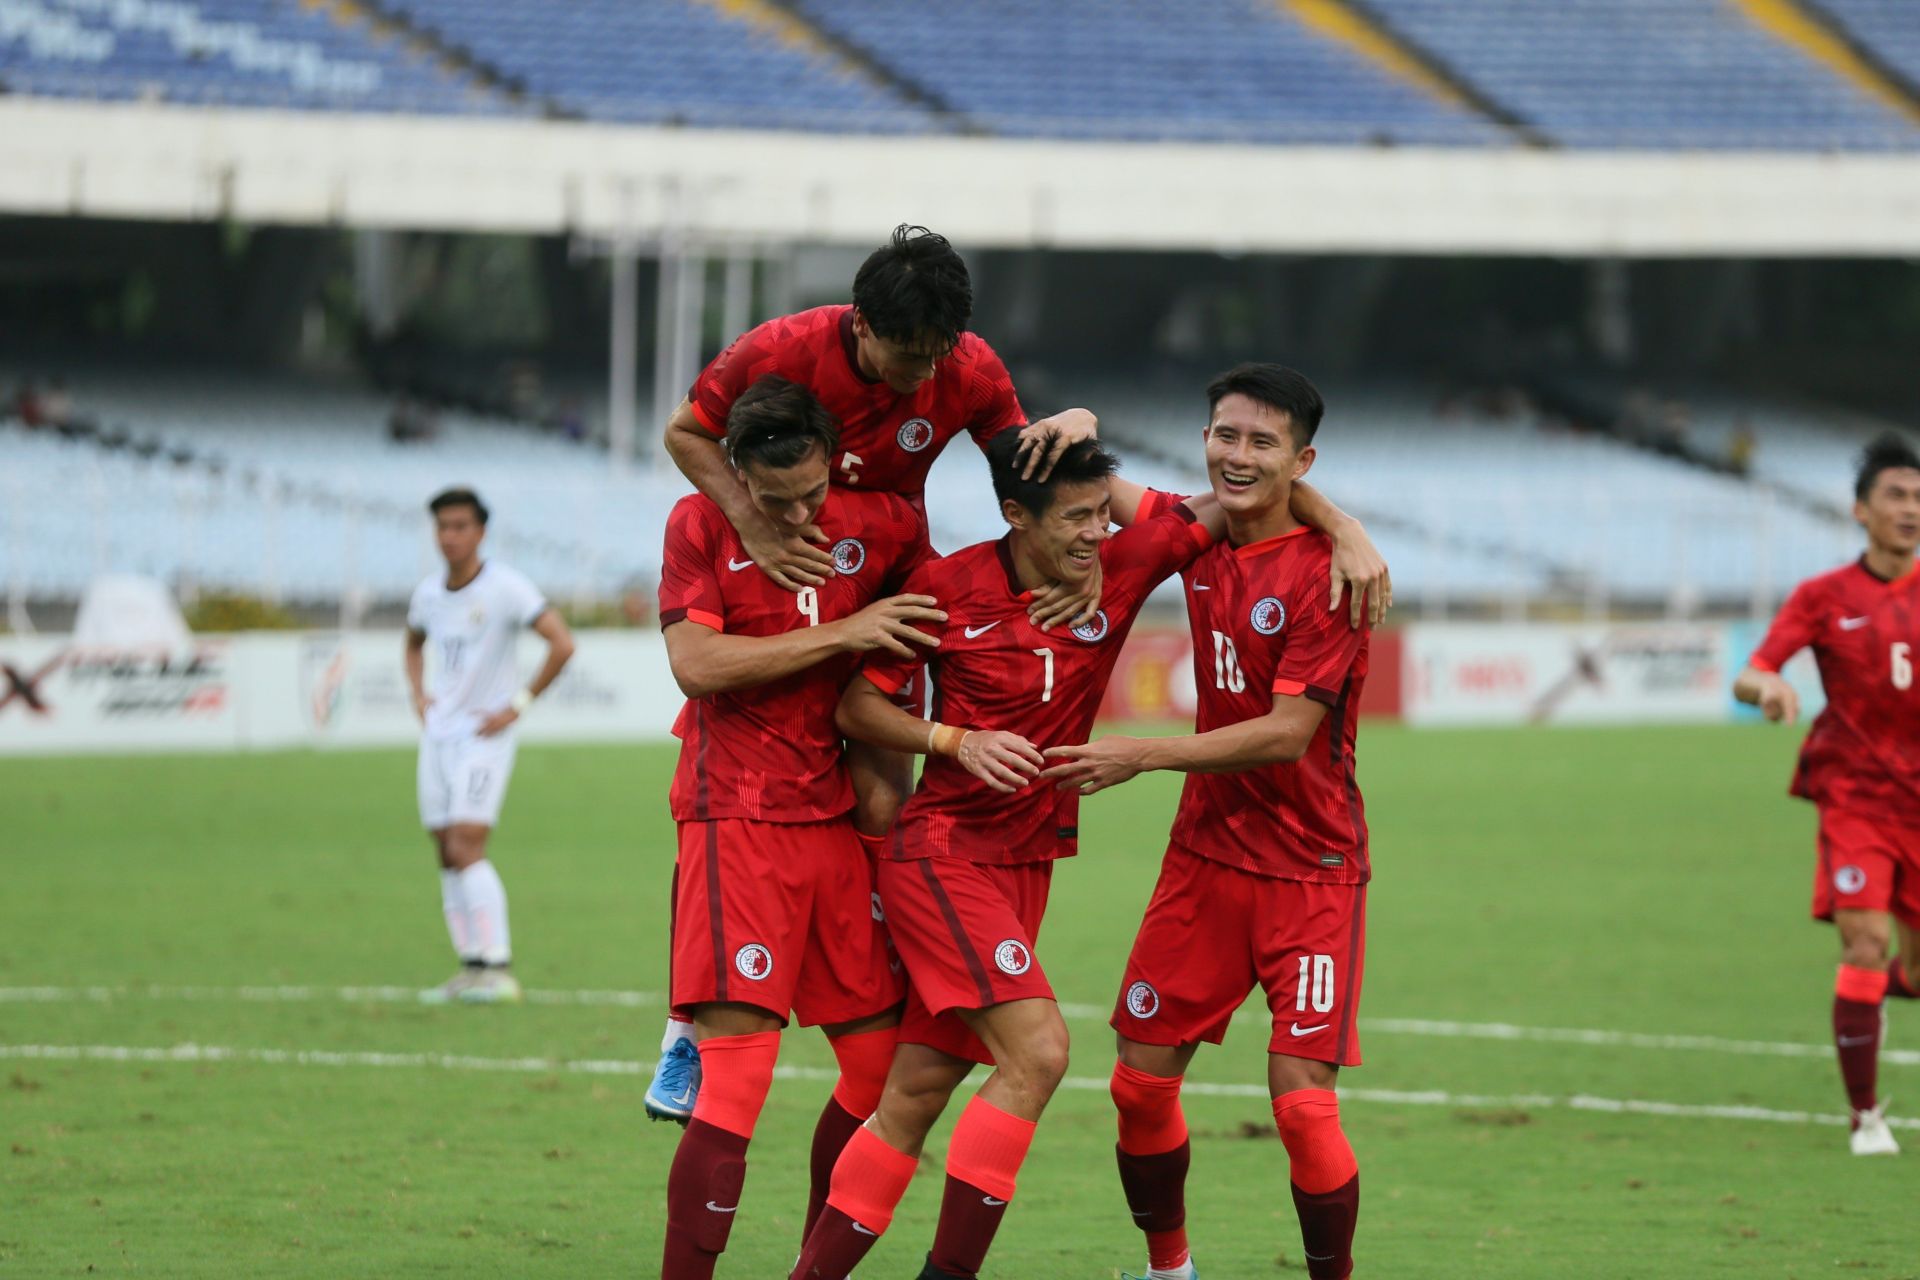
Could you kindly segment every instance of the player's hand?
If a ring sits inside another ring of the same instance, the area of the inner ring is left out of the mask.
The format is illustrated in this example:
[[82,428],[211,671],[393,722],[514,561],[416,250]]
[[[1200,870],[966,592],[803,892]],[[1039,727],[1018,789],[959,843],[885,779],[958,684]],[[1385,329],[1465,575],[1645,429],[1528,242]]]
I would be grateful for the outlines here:
[[934,597],[914,594],[894,596],[877,601],[837,624],[842,630],[842,640],[849,652],[867,652],[882,649],[901,657],[912,657],[915,651],[909,646],[937,647],[940,641],[913,624],[917,622],[941,623],[947,621],[948,614],[937,607],[938,602]]
[[1043,753],[1052,765],[1040,775],[1040,780],[1052,780],[1063,790],[1072,789],[1086,795],[1126,782],[1145,769],[1144,745],[1139,739],[1121,736],[1107,736],[1085,744],[1051,747]]
[[1072,408],[1021,429],[1015,462],[1023,463],[1021,478],[1044,482],[1063,453],[1076,442],[1097,438],[1098,419],[1092,412],[1083,408]]
[[481,723],[477,730],[479,737],[492,737],[505,730],[520,718],[520,713],[509,706],[491,715]]
[[1078,626],[1093,620],[1099,608],[1103,590],[1103,575],[1100,560],[1096,557],[1090,574],[1082,585],[1076,588],[1057,583],[1037,593],[1029,605],[1029,617],[1034,626],[1045,632],[1057,625]]
[[1786,679],[1776,674],[1770,674],[1763,679],[1758,705],[1765,718],[1771,722],[1791,724],[1796,723],[1799,715],[1799,698],[1796,690]]
[[1359,522],[1353,520],[1335,537],[1330,575],[1330,610],[1338,610],[1344,593],[1349,599],[1350,624],[1356,629],[1361,626],[1364,616],[1370,626],[1379,626],[1392,604],[1392,586],[1388,566]]
[[782,529],[763,517],[738,531],[746,553],[766,576],[785,589],[796,592],[805,586],[821,586],[835,570],[832,555],[819,545],[827,540],[818,526],[809,525],[794,529]]
[[434,703],[434,699],[416,690],[411,697],[413,709],[417,719],[424,724],[428,714]]
[[1014,793],[1024,788],[1044,768],[1045,760],[1039,750],[1025,738],[1009,732],[974,730],[964,734],[956,758],[963,768],[995,790],[1004,793]]

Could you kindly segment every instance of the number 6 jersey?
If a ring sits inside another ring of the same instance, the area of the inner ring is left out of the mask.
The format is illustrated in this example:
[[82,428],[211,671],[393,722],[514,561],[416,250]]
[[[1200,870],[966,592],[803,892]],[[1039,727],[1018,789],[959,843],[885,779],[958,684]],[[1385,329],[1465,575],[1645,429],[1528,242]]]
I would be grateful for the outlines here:
[[[792,593],[772,581],[752,562],[720,507],[698,493],[679,500],[668,517],[659,592],[661,628],[686,620],[729,635],[772,636],[840,620],[897,591],[906,574],[932,555],[923,522],[906,500],[891,494],[851,491],[834,487],[815,517],[836,567],[826,583]],[[854,656],[842,654],[764,684],[688,700],[673,728],[683,743],[669,801],[676,822],[736,819],[791,823],[821,821],[842,815],[854,805],[850,780],[842,764],[842,739],[834,723],[839,696],[855,665]]]

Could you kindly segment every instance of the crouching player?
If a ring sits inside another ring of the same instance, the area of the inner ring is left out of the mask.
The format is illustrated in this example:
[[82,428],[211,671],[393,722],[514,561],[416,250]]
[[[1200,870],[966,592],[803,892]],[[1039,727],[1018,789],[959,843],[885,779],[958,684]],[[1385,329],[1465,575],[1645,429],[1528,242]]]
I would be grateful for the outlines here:
[[816,1135],[814,1215],[824,1201],[825,1178],[848,1135],[874,1109],[892,1055],[904,983],[873,906],[873,866],[852,825],[853,791],[833,717],[856,654],[881,650],[898,659],[933,641],[916,627],[945,620],[931,597],[888,594],[930,553],[919,514],[899,496],[830,488],[829,460],[837,443],[833,418],[803,387],[770,375],[746,390],[730,410],[725,448],[754,504],[778,526],[816,526],[828,536],[836,571],[820,583],[791,593],[758,572],[720,507],[699,494],[681,500],[670,514],[659,594],[671,670],[688,700],[674,729],[683,742],[669,803],[679,828],[671,987],[674,1005],[692,1012],[705,1076],[668,1177],[664,1280],[710,1278],[740,1207],[748,1146],[772,1079],[780,1035],[791,1011],[801,1024],[823,1026],[842,1070]]
[[[1326,583],[1331,544],[1289,514],[1289,490],[1311,465],[1323,401],[1307,378],[1278,365],[1243,365],[1212,382],[1206,456],[1212,490],[1226,514],[1227,537],[1184,570],[1198,701],[1196,735],[1147,740],[1116,737],[1051,750],[1047,778],[1086,794],[1157,768],[1189,773],[1160,876],[1129,958],[1113,1018],[1120,1049],[1110,1088],[1119,1113],[1118,1161],[1124,1195],[1149,1249],[1147,1280],[1190,1280],[1195,1274],[1185,1231],[1184,1190],[1190,1151],[1179,1099],[1181,1079],[1200,1042],[1220,1043],[1233,1013],[1256,984],[1264,989],[1273,1019],[1267,1064],[1274,1116],[1286,1149],[1309,1275],[1318,1280],[1348,1277],[1358,1201],[1357,1163],[1340,1124],[1334,1087],[1338,1067],[1360,1063],[1356,1021],[1363,966],[1365,894],[1370,874],[1366,822],[1355,774],[1355,714],[1368,665],[1368,631],[1329,605]],[[1148,493],[1135,516],[1146,520],[1176,499]]]
[[[1038,744],[1085,741],[1121,646],[1150,590],[1202,551],[1215,535],[1184,505],[1109,538],[1109,479],[1116,461],[1094,442],[1073,444],[1044,481],[1021,479],[1015,434],[1008,431],[986,445],[1008,535],[922,566],[905,589],[940,599],[948,620],[928,628],[939,647],[904,658],[875,654],[849,686],[840,704],[840,724],[852,739],[929,756],[923,777],[886,841],[879,866],[879,899],[911,986],[890,1074],[877,1112],[850,1140],[833,1171],[827,1207],[807,1241],[793,1276],[843,1280],[886,1229],[916,1167],[926,1135],[976,1062],[996,1067],[961,1115],[949,1146],[944,1200],[924,1277],[976,1277],[1010,1200],[1037,1121],[1067,1069],[1067,1031],[1036,951],[1054,861],[1076,852],[1078,796],[1033,783],[1043,764]],[[1100,608],[1091,621],[1066,631],[1042,631],[1026,612],[1034,593],[1084,582],[1099,566],[1105,583]],[[935,720],[920,719],[890,698],[924,663],[933,673]]]

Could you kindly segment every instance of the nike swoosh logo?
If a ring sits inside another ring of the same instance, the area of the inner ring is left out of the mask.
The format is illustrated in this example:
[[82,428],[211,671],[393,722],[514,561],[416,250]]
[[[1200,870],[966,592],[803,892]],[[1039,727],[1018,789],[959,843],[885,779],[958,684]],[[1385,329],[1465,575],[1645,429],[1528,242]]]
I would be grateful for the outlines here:
[[729,563],[729,568],[731,571],[738,572],[752,566],[755,563],[750,559],[743,561],[735,561],[730,558]]
[[879,1233],[868,1229],[857,1222],[852,1222],[852,1227],[855,1232],[868,1236],[877,1238]]
[[1137,1219],[1149,1218],[1152,1214],[1152,1211],[1131,1211],[1133,1217]]
[[968,626],[964,630],[965,637],[969,639],[976,638],[999,625],[1001,619],[979,627]]
[[1872,1043],[1878,1038],[1870,1035],[1862,1037],[1837,1037],[1837,1044],[1841,1047],[1855,1047]]
[[710,1211],[718,1213],[731,1213],[737,1211],[738,1206],[726,1207],[719,1206],[710,1200],[706,1203],[706,1208]]
[[1298,1037],[1314,1033],[1328,1028],[1331,1024],[1321,1024],[1303,1029],[1296,1021],[1290,1028],[1292,1036]]
[[677,1106],[684,1106],[692,1100],[693,1094],[693,1090],[689,1089],[682,1093],[679,1097],[668,1099],[671,1103]]
[[1840,619],[1839,624],[1842,630],[1851,631],[1859,629],[1867,625],[1871,621],[1870,617],[1845,618]]
[[1005,1205],[1007,1201],[988,1196],[983,1196],[983,1205],[996,1207]]

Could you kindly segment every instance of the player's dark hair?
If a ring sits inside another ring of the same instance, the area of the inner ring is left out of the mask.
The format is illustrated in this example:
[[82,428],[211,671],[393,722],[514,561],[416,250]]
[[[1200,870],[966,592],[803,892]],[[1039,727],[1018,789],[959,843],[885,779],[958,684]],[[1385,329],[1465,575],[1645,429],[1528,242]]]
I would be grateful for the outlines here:
[[931,337],[948,346],[956,343],[970,321],[973,298],[968,267],[946,238],[922,226],[902,224],[895,228],[888,244],[874,251],[859,268],[853,284],[852,301],[877,336],[892,342],[911,342]]
[[1324,412],[1324,403],[1316,387],[1299,371],[1278,364],[1251,362],[1238,365],[1215,377],[1207,388],[1210,415],[1225,396],[1240,394],[1286,414],[1296,448],[1303,449],[1312,442]]
[[838,424],[833,414],[805,387],[779,375],[767,374],[754,381],[735,401],[729,413],[724,446],[729,460],[737,467],[754,465],[776,470],[791,467],[803,461],[819,445],[830,459],[838,444]]
[[429,512],[436,516],[442,511],[450,508],[463,506],[471,508],[479,524],[485,526],[488,522],[489,510],[474,490],[464,487],[453,487],[445,490],[434,496],[427,505]]
[[1011,500],[1036,517],[1045,514],[1052,506],[1057,486],[1103,480],[1117,473],[1119,466],[1118,458],[1094,440],[1084,440],[1071,445],[1056,461],[1046,481],[1020,477],[1025,463],[1017,457],[1020,428],[1010,427],[993,436],[986,448],[995,495],[1002,501]]
[[1872,440],[1862,451],[1859,457],[1855,491],[1857,499],[1864,502],[1870,495],[1880,475],[1889,469],[1920,469],[1920,456],[1906,439],[1893,432],[1886,432]]

